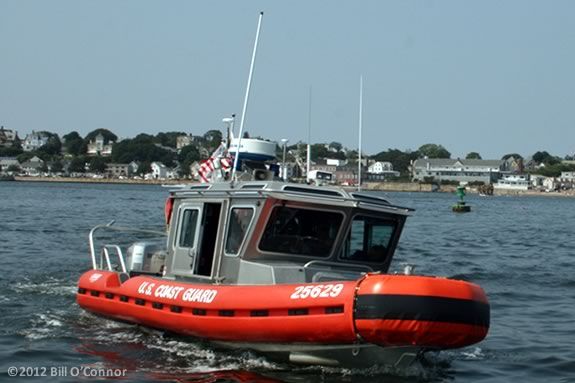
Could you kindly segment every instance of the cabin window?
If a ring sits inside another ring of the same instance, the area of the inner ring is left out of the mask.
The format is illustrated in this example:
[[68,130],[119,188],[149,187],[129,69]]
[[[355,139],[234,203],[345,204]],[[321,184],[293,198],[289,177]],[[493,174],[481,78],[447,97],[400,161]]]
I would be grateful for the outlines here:
[[198,215],[199,211],[195,209],[188,209],[184,211],[181,224],[181,229],[179,241],[179,246],[185,248],[193,248],[195,244],[195,240],[197,223]]
[[384,262],[388,253],[388,248],[398,223],[386,219],[364,216],[355,216],[352,221],[350,231],[343,250],[342,258],[346,260],[365,262],[372,262],[379,263]]
[[272,211],[259,244],[259,249],[263,251],[288,254],[321,257],[328,257],[338,234],[343,218],[342,213],[281,206],[276,206]]
[[235,207],[231,209],[227,235],[226,238],[225,253],[234,255],[238,253],[241,246],[245,238],[248,229],[254,214],[254,208],[250,207]]

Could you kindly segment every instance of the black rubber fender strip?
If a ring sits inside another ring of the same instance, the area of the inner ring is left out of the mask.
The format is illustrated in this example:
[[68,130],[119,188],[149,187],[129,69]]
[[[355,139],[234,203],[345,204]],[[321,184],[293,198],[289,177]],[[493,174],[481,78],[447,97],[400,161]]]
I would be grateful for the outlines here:
[[402,320],[411,320],[454,323],[482,326],[488,328],[490,323],[490,308],[489,304],[477,301],[434,296],[368,294],[357,296],[355,307],[355,319],[379,319]]

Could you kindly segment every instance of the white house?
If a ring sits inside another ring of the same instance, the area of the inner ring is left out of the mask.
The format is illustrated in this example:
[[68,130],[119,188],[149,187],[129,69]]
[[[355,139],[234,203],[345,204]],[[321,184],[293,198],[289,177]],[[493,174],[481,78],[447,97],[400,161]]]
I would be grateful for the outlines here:
[[31,131],[33,132],[26,136],[22,145],[22,149],[25,151],[34,151],[47,144],[49,137],[45,134],[41,132],[37,132]]
[[43,160],[36,156],[34,156],[29,160],[21,164],[21,169],[22,167],[23,172],[30,176],[36,176],[40,175],[40,170],[44,164]]
[[546,191],[554,191],[559,189],[560,188],[560,184],[558,180],[556,178],[552,177],[546,177],[543,182],[543,186]]
[[501,172],[505,170],[505,161],[499,160],[458,159],[425,159],[418,159],[412,164],[411,168],[413,181],[422,181],[426,179],[431,179],[437,181],[476,182],[483,182],[488,185],[498,179]]
[[381,174],[385,172],[388,172],[393,171],[393,165],[389,162],[385,162],[379,161],[372,164],[368,167],[368,172],[374,174]]
[[571,183],[575,182],[575,172],[573,171],[563,171],[565,172],[561,172],[560,180],[563,182],[571,182]]
[[498,180],[499,181],[492,186],[496,189],[515,190],[523,190],[525,191],[529,189],[531,184],[529,175],[507,175]]
[[167,178],[168,172],[169,169],[163,164],[160,162],[152,162],[150,166],[151,166],[152,173],[151,173],[153,178],[156,179],[163,179]]
[[97,155],[106,156],[110,156],[112,153],[112,146],[114,142],[110,141],[106,145],[104,136],[100,133],[90,141],[87,146],[87,154],[93,156]]
[[344,166],[347,164],[347,160],[335,159],[326,158],[326,163],[327,165],[340,166]]

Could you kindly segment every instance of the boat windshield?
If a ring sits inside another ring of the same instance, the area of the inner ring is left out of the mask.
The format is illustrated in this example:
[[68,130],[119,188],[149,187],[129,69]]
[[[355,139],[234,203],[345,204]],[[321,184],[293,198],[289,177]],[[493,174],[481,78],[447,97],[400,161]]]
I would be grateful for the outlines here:
[[272,211],[259,244],[259,250],[269,252],[320,257],[328,257],[330,254],[341,225],[343,218],[343,214],[337,212],[280,206],[276,206]]
[[390,243],[397,226],[396,222],[387,219],[358,215],[353,218],[350,230],[344,246],[341,258],[345,260],[380,263],[385,261],[387,256]]

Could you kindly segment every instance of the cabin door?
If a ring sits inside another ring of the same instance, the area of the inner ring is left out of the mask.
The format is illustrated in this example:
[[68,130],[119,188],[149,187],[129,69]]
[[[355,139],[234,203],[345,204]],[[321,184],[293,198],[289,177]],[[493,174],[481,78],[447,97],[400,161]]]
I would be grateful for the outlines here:
[[180,206],[178,214],[178,231],[175,237],[174,250],[174,255],[172,265],[172,271],[175,275],[186,276],[198,276],[211,277],[214,262],[218,232],[222,207],[220,203],[186,203]]

